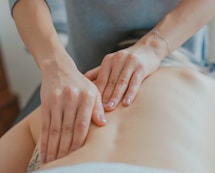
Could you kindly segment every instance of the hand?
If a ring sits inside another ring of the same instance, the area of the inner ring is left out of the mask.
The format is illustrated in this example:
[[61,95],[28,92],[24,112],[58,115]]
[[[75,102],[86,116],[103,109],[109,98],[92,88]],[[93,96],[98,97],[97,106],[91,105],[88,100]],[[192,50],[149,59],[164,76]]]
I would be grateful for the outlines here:
[[95,80],[94,82],[98,88],[102,96],[102,100],[104,107],[106,111],[111,111],[118,105],[121,100],[124,106],[129,106],[133,101],[143,80],[154,71],[158,68],[161,60],[153,50],[149,46],[145,46],[141,44],[136,43],[136,44],[128,48],[107,55],[100,66],[89,71],[84,75],[91,80]]
[[43,162],[49,162],[62,157],[75,150],[76,150],[82,146],[88,133],[89,125],[91,120],[91,116],[95,124],[101,126],[105,125],[106,121],[104,115],[104,110],[101,101],[101,96],[96,86],[83,75],[70,63],[65,63],[61,70],[55,67],[47,72],[43,76],[41,91],[41,100],[42,122],[41,137],[42,135],[41,148],[42,158]]

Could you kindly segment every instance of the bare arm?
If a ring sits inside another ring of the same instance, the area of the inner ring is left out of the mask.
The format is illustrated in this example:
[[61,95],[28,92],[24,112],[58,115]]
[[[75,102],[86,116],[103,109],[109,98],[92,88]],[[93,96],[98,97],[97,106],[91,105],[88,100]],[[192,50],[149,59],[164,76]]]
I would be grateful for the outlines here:
[[[166,41],[168,45],[168,48],[166,46],[163,40],[158,41],[158,39],[155,40],[153,35],[151,33],[141,39],[140,44],[141,42],[145,44],[145,42],[152,42],[152,47],[156,50],[154,51],[159,52],[160,58],[162,58],[166,57],[168,53],[168,49],[169,49],[169,53],[170,53],[174,50],[180,46],[188,39],[193,35],[201,28],[209,22],[215,15],[215,11],[214,9],[215,5],[215,1],[213,0],[181,0],[181,2],[177,5],[175,9],[174,9],[161,20],[156,27],[160,34]],[[166,47],[165,49],[163,48]]]
[[[135,45],[106,56],[103,61],[100,68],[94,69],[85,74],[91,79],[96,79],[96,84],[103,96],[103,102],[105,102],[105,109],[109,110],[113,110],[120,101],[126,106],[130,105],[134,100],[139,87],[141,83],[144,79],[158,68],[161,60],[181,45],[214,17],[215,13],[214,6],[215,8],[215,0],[181,0],[179,4],[160,21],[155,28],[157,29],[159,35],[155,35],[152,31],[138,41]],[[109,74],[111,70],[113,73]],[[153,7],[150,7],[153,11]],[[115,85],[109,85],[110,83]]]
[[43,162],[51,161],[64,156],[70,152],[76,150],[82,146],[87,135],[91,118],[97,125],[101,126],[105,125],[104,111],[102,106],[100,94],[95,85],[83,76],[78,70],[73,60],[68,54],[59,39],[52,22],[49,10],[44,0],[19,0],[16,4],[13,11],[13,16],[19,32],[26,46],[32,54],[40,69],[42,76],[41,98],[42,126],[41,153]]
[[[53,25],[50,13],[46,3],[42,0],[31,1],[25,0],[20,0],[15,6],[13,11],[13,15],[16,25],[21,37],[25,44],[32,54],[42,72],[47,71],[47,67],[53,67],[54,64],[57,67],[63,66],[64,60],[68,58],[68,56],[63,46],[60,41]],[[59,58],[60,54],[65,55],[61,57],[59,62]]]

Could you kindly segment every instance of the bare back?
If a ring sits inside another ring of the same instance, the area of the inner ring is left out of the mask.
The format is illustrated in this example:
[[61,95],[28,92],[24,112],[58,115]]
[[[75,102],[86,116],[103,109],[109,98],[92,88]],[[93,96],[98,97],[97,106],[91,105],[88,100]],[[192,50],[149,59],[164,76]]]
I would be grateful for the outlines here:
[[[215,156],[215,150],[213,146],[215,145],[214,125],[215,119],[215,109],[213,104],[215,100],[215,84],[214,80],[196,71],[183,68],[169,67],[165,67],[159,69],[144,81],[134,103],[130,106],[126,108],[120,105],[115,111],[106,114],[108,125],[104,127],[100,128],[92,124],[85,144],[82,148],[69,154],[68,156],[46,164],[40,168],[45,169],[50,168],[88,162],[118,162],[139,165],[185,172],[214,172],[215,169],[212,162]],[[35,140],[37,141],[39,134],[39,126],[32,125],[33,135]]]

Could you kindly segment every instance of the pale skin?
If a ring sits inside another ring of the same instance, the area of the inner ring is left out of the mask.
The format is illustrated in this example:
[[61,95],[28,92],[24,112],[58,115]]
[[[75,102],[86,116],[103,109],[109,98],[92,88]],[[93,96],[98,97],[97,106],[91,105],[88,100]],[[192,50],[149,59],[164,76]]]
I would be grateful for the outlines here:
[[87,138],[83,147],[76,151],[60,159],[47,163],[41,163],[40,146],[41,132],[40,134],[41,118],[41,106],[29,115],[29,116],[3,136],[0,141],[0,171],[10,173],[14,172],[19,173],[36,170],[40,170],[89,162],[117,162],[170,170],[186,173],[196,172],[197,173],[213,173],[215,169],[214,165],[215,153],[214,147],[215,143],[214,129],[215,113],[214,105],[215,97],[214,91],[215,87],[215,83],[214,79],[208,77],[195,70],[182,67],[164,67],[159,69],[150,76],[142,83],[138,92],[137,97],[132,105],[126,108],[121,104],[113,111],[105,114],[109,124],[99,129],[92,121]]
[[[100,67],[92,70],[83,75],[78,71],[75,64],[62,45],[52,24],[50,13],[47,6],[43,0],[27,1],[29,0],[19,0],[15,6],[13,11],[13,15],[19,32],[26,46],[32,54],[40,69],[42,77],[41,100],[42,124],[41,129],[41,146],[42,162],[48,162],[60,158],[81,147],[87,135],[91,119],[99,126],[103,126],[107,123],[104,115],[104,111],[112,111],[122,101],[123,106],[129,106],[134,100],[141,84],[144,79],[158,68],[161,60],[166,57],[169,51],[173,51],[203,26],[211,20],[215,13],[214,8],[215,4],[215,0],[182,0],[175,9],[174,9],[161,20],[156,27],[169,46],[161,39],[156,39],[151,32],[142,38],[133,46],[106,56],[103,61]],[[94,84],[86,78],[92,79],[97,78]]]

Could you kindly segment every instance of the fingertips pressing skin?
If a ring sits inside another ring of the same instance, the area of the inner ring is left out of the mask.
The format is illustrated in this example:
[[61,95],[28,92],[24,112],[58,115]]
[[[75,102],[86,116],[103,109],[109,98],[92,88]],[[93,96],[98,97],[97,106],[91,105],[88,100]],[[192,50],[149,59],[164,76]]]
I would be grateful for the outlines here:
[[79,103],[80,106],[78,108],[75,121],[73,135],[72,144],[70,148],[70,152],[72,152],[80,148],[83,144],[85,140],[88,133],[89,127],[91,120],[92,113],[93,107],[95,103],[95,97],[93,97],[92,93],[88,91],[88,93],[85,93],[80,96],[83,99]]
[[86,78],[87,77],[89,80],[93,81],[97,79],[100,68],[100,66],[99,66],[95,68],[91,70],[90,70],[84,74]]
[[123,51],[119,51],[115,53],[114,54],[111,60],[112,62],[112,68],[110,73],[109,78],[105,87],[105,89],[103,93],[103,99],[102,97],[103,104],[104,102],[106,106],[110,106],[115,107],[117,103],[113,102],[116,101],[116,102],[119,100],[116,100],[117,98],[113,101],[109,103],[108,103],[110,100],[114,90],[117,84],[118,80],[118,79],[123,68],[126,62],[124,61],[126,57],[125,58],[125,53],[121,52]]
[[65,102],[64,114],[63,119],[61,135],[60,144],[58,152],[57,158],[61,158],[65,156],[69,153],[71,144],[72,144],[72,139],[73,135],[74,125],[75,118],[77,111],[77,101],[76,103],[77,98],[73,98],[73,94],[71,94],[67,93],[67,96]]
[[120,74],[117,80],[117,82],[115,86],[114,90],[109,101],[105,106],[105,110],[107,111],[111,111],[114,110],[121,100],[127,89],[133,72],[134,68],[135,67],[131,64],[133,63],[127,63],[123,68],[123,69]]
[[41,159],[44,164],[46,162],[47,150],[48,146],[49,132],[51,118],[51,114],[47,108],[43,106],[41,106],[42,125],[41,126]]
[[127,91],[124,97],[122,102],[124,106],[128,106],[131,105],[135,98],[142,82],[144,78],[144,76],[142,72],[140,71],[142,70],[136,70],[133,74],[130,81]]
[[62,124],[62,116],[63,118],[62,111],[63,113],[61,106],[60,108],[60,104],[56,104],[54,108],[52,108],[51,117],[51,122],[49,132],[49,137],[47,153],[46,162],[49,162],[54,160],[57,159],[58,149],[60,141],[61,132]]
[[108,82],[104,91],[102,101],[105,109],[111,107],[115,107],[116,103],[115,105],[116,100],[113,100],[113,99],[110,101],[112,94],[113,91],[116,85],[116,81],[115,80],[111,80],[111,78]]
[[104,112],[103,106],[101,101],[101,97],[100,93],[98,93],[94,107],[92,115],[92,119],[95,124],[99,126],[103,126],[106,125],[107,121],[105,117]]

